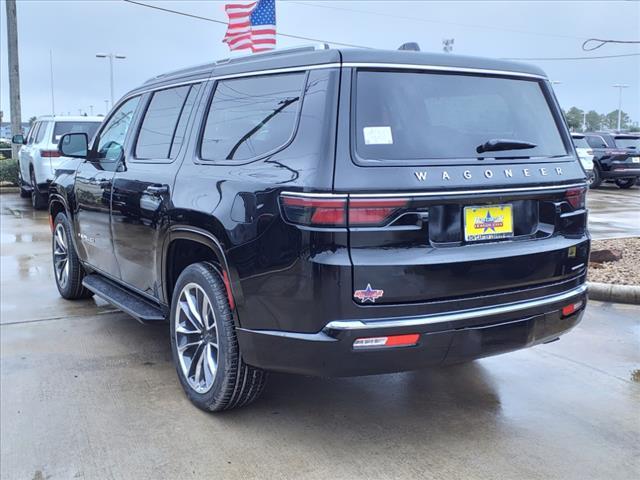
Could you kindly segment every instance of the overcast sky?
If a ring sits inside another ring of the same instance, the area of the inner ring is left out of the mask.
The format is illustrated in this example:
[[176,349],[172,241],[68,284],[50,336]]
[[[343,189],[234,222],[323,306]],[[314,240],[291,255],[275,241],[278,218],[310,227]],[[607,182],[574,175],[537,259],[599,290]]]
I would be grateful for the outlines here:
[[[489,57],[571,57],[640,53],[640,45],[607,45],[591,53],[581,51],[581,42],[590,37],[640,40],[640,3],[633,1],[466,1],[320,1],[277,0],[277,27],[279,32],[392,50],[407,41],[417,41],[424,51],[441,51],[443,38],[455,38],[453,53]],[[226,26],[157,11],[116,0],[78,1],[56,1],[18,0],[20,70],[23,119],[51,112],[49,50],[53,52],[54,85],[56,114],[88,112],[93,104],[94,113],[104,113],[109,93],[108,60],[95,58],[96,52],[113,52],[126,55],[126,60],[117,60],[115,66],[116,99],[147,79],[163,72],[228,56],[228,47],[221,42]],[[562,82],[554,87],[563,108],[576,107],[606,113],[617,108],[618,92],[611,85],[621,83],[630,85],[623,93],[623,108],[636,121],[640,121],[640,55],[616,58],[575,61],[529,61],[541,65],[551,79]],[[226,21],[222,1],[201,0],[197,1],[146,1],[155,5]],[[9,101],[6,41],[6,6],[1,1],[0,107],[8,121]],[[278,47],[286,47],[307,42],[278,37]]]

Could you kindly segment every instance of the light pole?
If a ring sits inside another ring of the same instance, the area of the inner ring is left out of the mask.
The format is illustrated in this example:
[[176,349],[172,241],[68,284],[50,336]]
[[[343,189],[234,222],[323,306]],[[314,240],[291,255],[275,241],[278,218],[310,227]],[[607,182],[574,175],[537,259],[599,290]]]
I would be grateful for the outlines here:
[[106,99],[104,100],[105,104],[105,117],[108,114],[109,110],[109,100]]
[[114,103],[114,81],[113,66],[113,62],[114,58],[117,59],[125,59],[127,56],[111,53],[100,53],[96,54],[96,58],[109,58],[110,78],[110,87],[111,105],[115,104]]
[[619,96],[618,109],[617,126],[617,130],[620,131],[621,129],[621,109],[622,93],[622,89],[627,87],[628,89],[629,85],[623,84],[614,84],[613,87],[619,89]]
[[90,113],[91,116],[93,116],[93,110],[94,106],[93,105],[89,105]]

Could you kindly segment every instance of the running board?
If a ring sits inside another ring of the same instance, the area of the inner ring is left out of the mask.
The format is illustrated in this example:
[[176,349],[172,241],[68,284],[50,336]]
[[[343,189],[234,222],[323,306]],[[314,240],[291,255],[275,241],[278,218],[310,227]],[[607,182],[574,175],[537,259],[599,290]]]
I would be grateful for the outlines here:
[[132,292],[99,274],[94,273],[84,277],[82,284],[86,288],[119,309],[132,316],[142,323],[164,321],[167,319],[161,309],[150,301],[137,294]]

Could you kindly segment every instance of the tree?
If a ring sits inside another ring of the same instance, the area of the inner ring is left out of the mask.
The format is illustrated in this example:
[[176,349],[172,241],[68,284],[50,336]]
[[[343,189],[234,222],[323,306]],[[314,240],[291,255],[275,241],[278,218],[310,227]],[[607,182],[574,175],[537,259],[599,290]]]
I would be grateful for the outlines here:
[[[612,111],[605,116],[604,122],[605,126],[611,129],[617,129],[618,113],[618,108],[617,110]],[[626,112],[622,111],[621,114],[621,126],[620,124],[621,129],[625,129],[629,126],[630,120],[629,116]]]
[[597,131],[601,129],[602,123],[601,115],[592,109],[591,111],[587,112],[586,117],[586,131]]
[[571,131],[582,131],[583,115],[584,111],[575,107],[571,107],[565,114],[566,121]]
[[29,118],[29,126],[32,126],[37,119],[37,117],[33,116]]

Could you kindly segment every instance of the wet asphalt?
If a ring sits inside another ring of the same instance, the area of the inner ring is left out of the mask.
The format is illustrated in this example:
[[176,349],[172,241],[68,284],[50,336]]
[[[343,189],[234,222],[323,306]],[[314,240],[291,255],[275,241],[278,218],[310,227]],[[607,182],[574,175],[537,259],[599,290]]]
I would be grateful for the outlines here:
[[[213,415],[196,410],[184,396],[171,363],[167,326],[143,326],[104,303],[93,300],[70,302],[60,299],[54,284],[50,254],[50,237],[46,213],[33,211],[28,202],[8,193],[0,195],[1,248],[0,321],[0,479],[124,479],[231,478],[325,479],[329,478],[504,479],[640,479],[640,307],[590,302],[582,323],[558,342],[458,366],[408,373],[344,379],[322,379],[289,375],[272,375],[263,397],[249,408]],[[640,188],[624,191],[607,187],[588,195],[593,236],[603,238],[634,233],[639,236]]]

